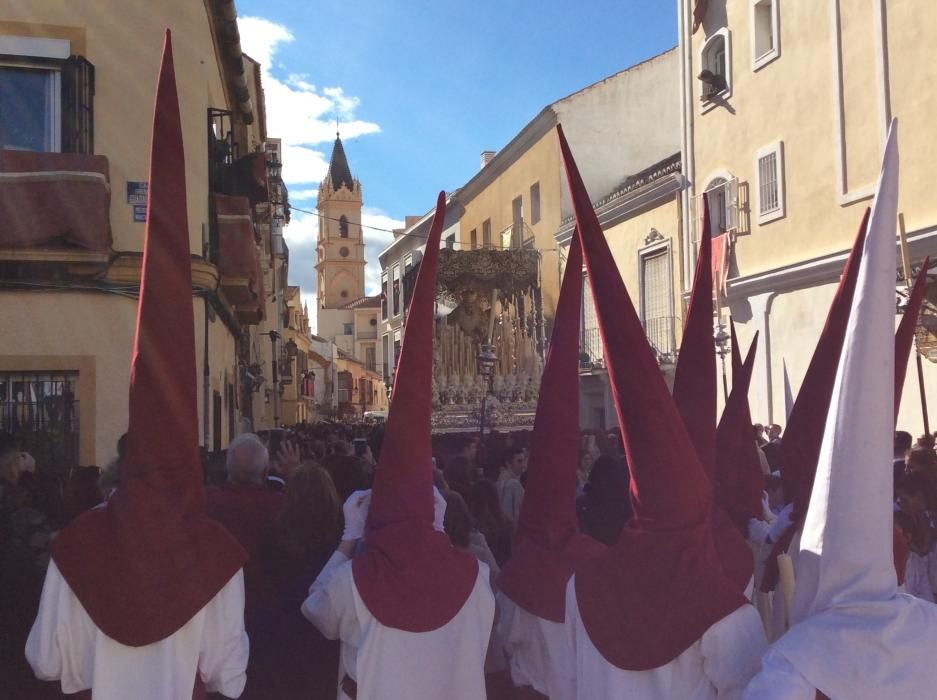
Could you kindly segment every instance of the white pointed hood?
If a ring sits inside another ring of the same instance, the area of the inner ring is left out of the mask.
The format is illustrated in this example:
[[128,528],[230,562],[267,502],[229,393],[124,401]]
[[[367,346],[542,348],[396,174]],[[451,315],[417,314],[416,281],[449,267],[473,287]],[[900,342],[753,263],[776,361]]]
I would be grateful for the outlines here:
[[882,467],[891,463],[893,420],[894,365],[894,285],[896,265],[896,231],[899,162],[896,125],[893,121],[886,144],[881,174],[864,244],[860,269],[821,449],[813,489],[802,532],[796,584],[791,613],[792,623],[833,607],[858,602],[892,599],[897,589],[892,548],[893,519],[891,471]]
[[898,592],[892,550],[893,533],[891,451],[893,425],[894,359],[894,287],[897,264],[895,238],[898,180],[897,127],[893,120],[887,141],[882,171],[864,245],[862,259],[812,493],[801,538],[792,613],[793,627],[771,647],[762,664],[780,672],[756,676],[743,695],[743,700],[772,700],[789,696],[785,675],[800,676],[829,698],[856,700],[933,697],[937,681],[937,665],[933,661],[933,650],[937,645],[937,605]]

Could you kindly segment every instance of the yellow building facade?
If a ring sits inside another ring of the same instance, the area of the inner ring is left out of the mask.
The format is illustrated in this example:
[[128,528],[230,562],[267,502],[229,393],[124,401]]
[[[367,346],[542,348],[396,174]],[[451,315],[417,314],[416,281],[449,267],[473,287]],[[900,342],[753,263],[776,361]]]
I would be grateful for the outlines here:
[[[626,175],[637,172],[679,150],[678,69],[678,50],[672,49],[612,75],[547,105],[499,151],[481,153],[481,170],[453,195],[453,205],[461,210],[454,241],[460,250],[486,246],[536,248],[541,255],[541,291],[547,330],[551,329],[562,272],[562,262],[556,239],[557,230],[572,212],[555,127],[561,124],[572,149],[590,195],[597,198],[615,189]],[[643,104],[640,110],[632,109],[635,103]]]
[[[609,193],[594,201],[593,205],[620,273],[668,384],[672,385],[676,358],[681,338],[685,308],[682,285],[683,273],[682,191],[685,185],[679,152],[626,178]],[[618,424],[606,369],[600,331],[587,275],[583,270],[585,281],[581,325],[580,388],[580,426],[592,429],[611,429]],[[564,264],[575,225],[574,218],[565,219],[556,237]]]
[[[225,268],[231,241],[219,241],[217,213],[214,208],[209,109],[224,113],[227,133],[215,132],[216,142],[239,143],[240,151],[223,154],[230,161],[249,152],[243,126],[258,123],[257,109],[247,92],[232,3],[200,2],[123,3],[110,0],[50,0],[39,3],[7,3],[0,11],[0,69],[24,74],[23,94],[44,95],[43,108],[17,121],[0,121],[0,189],[12,187],[16,172],[65,170],[70,181],[91,180],[103,195],[86,198],[62,188],[28,201],[10,201],[12,190],[0,194],[6,233],[0,231],[0,320],[5,330],[0,356],[0,401],[4,428],[18,434],[39,457],[60,467],[75,463],[103,465],[116,455],[116,441],[126,429],[128,385],[145,225],[143,218],[155,87],[165,28],[171,28],[186,159],[187,205],[192,263],[200,428],[206,449],[221,449],[236,432],[242,403],[237,342],[245,329],[257,321],[258,296],[254,271],[242,277]],[[88,229],[89,240],[74,246],[44,235],[40,201],[61,210],[60,230]],[[255,242],[246,240],[244,250],[249,253]]]
[[[684,269],[691,269],[699,233],[699,194],[709,192],[713,231],[727,230],[732,244],[729,252],[728,311],[736,321],[745,348],[756,330],[762,332],[751,397],[755,421],[785,423],[784,378],[785,367],[795,393],[807,366],[865,207],[870,205],[890,118],[899,118],[901,159],[900,201],[913,264],[937,251],[937,203],[930,192],[930,174],[937,152],[931,121],[937,105],[937,66],[929,41],[935,31],[933,6],[923,1],[843,0],[800,2],[777,0],[679,0],[683,142],[682,147],[689,186],[683,198],[686,239]],[[904,395],[898,425],[918,433],[924,426],[912,369]],[[937,384],[937,371],[925,361],[925,381],[929,394]],[[699,25],[694,32],[694,11]]]

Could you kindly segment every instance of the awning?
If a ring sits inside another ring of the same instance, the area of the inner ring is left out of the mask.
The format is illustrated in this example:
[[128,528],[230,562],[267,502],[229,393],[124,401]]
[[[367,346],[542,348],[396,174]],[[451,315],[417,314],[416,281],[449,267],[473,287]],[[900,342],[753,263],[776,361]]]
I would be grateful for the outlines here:
[[241,197],[213,194],[214,212],[218,243],[218,266],[222,279],[222,285],[232,304],[238,307],[257,307],[262,314],[264,306],[263,278],[259,253],[256,243],[256,238],[250,203],[246,197]]
[[264,151],[258,151],[244,156],[236,160],[234,164],[235,180],[237,193],[247,197],[252,205],[268,200],[267,167]]
[[112,236],[109,218],[110,193],[108,160],[105,156],[66,153],[50,153],[1,149],[0,157],[0,247],[26,248],[55,245],[70,245],[97,252],[107,252],[111,248]]

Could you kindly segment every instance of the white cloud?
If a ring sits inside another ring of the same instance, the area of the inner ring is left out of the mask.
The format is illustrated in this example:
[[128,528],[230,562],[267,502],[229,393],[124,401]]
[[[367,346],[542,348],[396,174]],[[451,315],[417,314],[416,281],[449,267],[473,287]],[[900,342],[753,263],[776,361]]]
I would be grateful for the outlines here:
[[[269,136],[283,139],[283,180],[294,187],[290,192],[291,202],[307,201],[316,198],[318,183],[326,176],[335,130],[335,118],[339,118],[342,137],[346,139],[380,132],[379,124],[355,118],[361,99],[344,93],[342,86],[317,88],[308,74],[287,72],[276,60],[278,49],[296,39],[287,27],[261,17],[241,16],[238,21],[243,51],[261,64]],[[301,286],[301,299],[309,304],[312,328],[315,328],[316,261],[317,215],[294,211],[284,233],[290,249],[289,284]],[[362,224],[388,230],[388,232],[365,228],[366,294],[377,294],[380,288],[380,271],[378,255],[392,239],[390,229],[402,227],[404,223],[392,218],[379,209],[363,207]],[[287,77],[281,78],[271,72],[274,66]]]
[[[238,20],[242,46],[245,52],[261,64],[267,112],[267,129],[270,136],[281,138],[283,143],[283,177],[286,184],[317,183],[324,179],[328,166],[328,146],[334,138],[336,117],[340,118],[342,135],[347,138],[380,132],[380,128],[376,123],[355,119],[355,111],[361,103],[359,97],[346,95],[341,87],[326,87],[318,90],[305,74],[289,73],[284,81],[271,72],[279,45],[293,42],[295,38],[288,28],[260,17],[242,16]],[[316,148],[321,144],[327,144],[325,148]]]
[[296,201],[316,199],[318,195],[318,189],[299,189],[295,190],[290,190],[289,197],[291,201]]

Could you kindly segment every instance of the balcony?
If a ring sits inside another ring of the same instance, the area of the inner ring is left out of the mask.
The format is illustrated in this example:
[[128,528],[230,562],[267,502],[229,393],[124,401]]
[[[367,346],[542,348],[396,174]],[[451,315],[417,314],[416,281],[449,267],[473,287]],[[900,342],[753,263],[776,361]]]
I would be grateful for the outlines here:
[[675,318],[669,316],[646,319],[643,322],[645,333],[659,363],[664,364],[672,364],[676,362],[677,350],[675,338]]
[[505,249],[511,249],[532,248],[534,240],[534,232],[525,221],[521,220],[514,223],[501,231],[496,239],[500,244],[500,248]]
[[0,248],[16,249],[49,248],[65,252],[81,251],[107,255],[111,248],[112,239],[109,215],[110,196],[109,165],[106,156],[9,150],[0,150],[0,222]]
[[584,370],[599,368],[604,366],[604,350],[599,329],[597,328],[584,328],[581,333],[580,352],[580,368]]
[[238,320],[246,324],[258,323],[264,316],[265,298],[259,252],[256,243],[256,235],[251,214],[251,207],[247,198],[213,194],[212,198],[213,206],[213,220],[217,245],[217,263],[221,278],[221,287],[225,296],[234,308]]
[[[643,321],[644,330],[649,343],[660,365],[676,363],[677,351],[675,336],[676,319],[668,316],[647,319]],[[584,328],[581,335],[580,352],[580,367],[583,372],[604,367],[604,351],[599,328]]]

